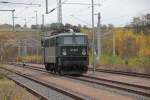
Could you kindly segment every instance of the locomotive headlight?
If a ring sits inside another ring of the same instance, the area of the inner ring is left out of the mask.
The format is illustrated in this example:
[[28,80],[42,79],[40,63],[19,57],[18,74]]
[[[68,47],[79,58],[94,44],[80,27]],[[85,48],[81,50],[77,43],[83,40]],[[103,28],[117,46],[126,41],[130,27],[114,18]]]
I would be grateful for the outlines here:
[[63,56],[67,55],[66,49],[63,49],[62,51],[62,55],[65,55]]
[[86,55],[86,49],[84,47],[82,50],[82,55]]

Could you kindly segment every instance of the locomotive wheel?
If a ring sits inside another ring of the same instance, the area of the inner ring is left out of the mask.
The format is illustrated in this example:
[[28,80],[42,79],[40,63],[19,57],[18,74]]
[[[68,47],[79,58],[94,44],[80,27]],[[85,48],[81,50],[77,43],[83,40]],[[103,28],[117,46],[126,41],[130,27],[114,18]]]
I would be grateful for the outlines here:
[[53,70],[56,75],[57,71],[57,70],[55,66]]
[[62,69],[59,65],[59,67],[57,67],[57,71],[59,75],[63,75]]
[[52,73],[54,69],[54,68],[52,64],[49,65],[49,69]]
[[45,64],[45,68],[48,72],[49,71],[48,64]]

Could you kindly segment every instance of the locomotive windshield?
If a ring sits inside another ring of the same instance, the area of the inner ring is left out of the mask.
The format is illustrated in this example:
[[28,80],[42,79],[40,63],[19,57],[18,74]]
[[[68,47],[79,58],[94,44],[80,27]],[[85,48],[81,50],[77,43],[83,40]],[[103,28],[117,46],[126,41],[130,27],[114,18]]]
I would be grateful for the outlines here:
[[70,45],[74,44],[79,45],[83,45],[87,44],[87,37],[83,36],[62,36],[64,37],[59,37],[58,40],[58,45]]

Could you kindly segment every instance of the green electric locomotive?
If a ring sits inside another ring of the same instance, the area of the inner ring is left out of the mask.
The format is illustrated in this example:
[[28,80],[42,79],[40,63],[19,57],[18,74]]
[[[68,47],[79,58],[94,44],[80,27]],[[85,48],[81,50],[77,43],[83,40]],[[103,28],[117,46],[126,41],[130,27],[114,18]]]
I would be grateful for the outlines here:
[[88,38],[86,34],[78,32],[59,32],[61,33],[54,32],[56,33],[50,36],[45,36],[42,41],[43,54],[44,60],[44,64],[47,71],[50,71],[61,74],[79,74],[86,73],[88,69],[89,60],[88,49]]

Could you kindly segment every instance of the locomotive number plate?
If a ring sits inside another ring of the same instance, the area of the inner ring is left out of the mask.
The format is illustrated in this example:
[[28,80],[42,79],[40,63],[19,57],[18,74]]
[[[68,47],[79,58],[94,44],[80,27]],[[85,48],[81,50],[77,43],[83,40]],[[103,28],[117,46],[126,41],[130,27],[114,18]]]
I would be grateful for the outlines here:
[[77,49],[70,49],[71,52],[77,52],[79,50]]

